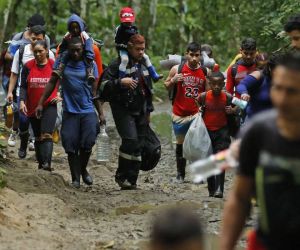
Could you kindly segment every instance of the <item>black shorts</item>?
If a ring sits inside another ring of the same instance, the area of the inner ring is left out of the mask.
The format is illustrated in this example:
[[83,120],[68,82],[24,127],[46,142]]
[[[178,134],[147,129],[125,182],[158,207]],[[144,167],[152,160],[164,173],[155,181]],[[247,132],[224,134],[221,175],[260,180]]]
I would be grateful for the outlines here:
[[65,112],[63,112],[61,133],[62,143],[66,153],[78,153],[79,149],[83,149],[87,151],[90,151],[94,145],[96,141],[97,135],[100,131],[100,127],[98,118],[95,112],[91,113],[81,114],[76,114]]

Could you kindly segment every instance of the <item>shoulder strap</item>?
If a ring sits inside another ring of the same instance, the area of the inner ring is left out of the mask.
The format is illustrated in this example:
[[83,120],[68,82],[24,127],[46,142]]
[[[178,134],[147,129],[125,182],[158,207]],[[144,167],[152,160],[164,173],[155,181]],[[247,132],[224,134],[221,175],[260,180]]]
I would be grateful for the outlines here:
[[24,53],[25,47],[25,46],[23,43],[21,46],[20,44],[19,51],[19,71],[20,73],[20,68],[21,70],[23,64],[22,61]]
[[200,94],[200,96],[201,106],[204,107],[206,102],[206,92],[204,92]]
[[[169,94],[169,98],[171,101],[173,106],[176,95],[177,91],[177,85],[175,84],[169,91],[168,96]],[[178,67],[177,72],[179,74],[181,73],[186,61],[184,60],[183,59]]]
[[187,61],[183,60],[178,67],[178,71],[177,71],[179,75],[181,73],[184,66],[186,62]]
[[225,92],[226,96],[226,105],[229,106],[231,105],[232,99],[232,95],[227,92]]
[[208,74],[208,72],[207,68],[201,65],[201,68],[205,76],[209,75]]
[[231,71],[231,75],[233,80],[235,79],[237,73],[238,65],[236,62],[232,67]]

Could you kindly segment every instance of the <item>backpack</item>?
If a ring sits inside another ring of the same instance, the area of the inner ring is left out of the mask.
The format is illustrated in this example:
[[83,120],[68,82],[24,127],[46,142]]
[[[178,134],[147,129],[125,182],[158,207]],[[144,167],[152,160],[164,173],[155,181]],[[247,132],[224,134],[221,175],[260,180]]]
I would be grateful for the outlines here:
[[[176,96],[177,88],[176,84],[175,83],[172,88],[169,90],[168,91],[169,100],[172,102],[172,106],[173,104]],[[184,64],[185,66],[186,60],[183,59],[181,63],[178,67],[178,69],[177,73],[180,74],[182,71]],[[205,76],[206,77],[208,73],[208,71],[206,67],[202,66],[199,67],[202,69],[202,70]]]
[[148,171],[153,169],[154,168],[155,168],[158,163],[161,156],[161,145],[159,140],[155,133],[148,124],[144,139],[142,143],[142,152],[141,157],[142,155],[142,160],[140,169],[144,171]]
[[[227,127],[228,125],[229,134],[230,136],[235,137],[237,134],[239,130],[240,126],[240,116],[235,114],[227,114],[227,118],[228,122]],[[200,100],[202,108],[202,117],[204,116],[206,99],[206,93],[208,92],[205,92],[200,95]],[[229,93],[225,92],[226,96],[226,106],[231,106],[232,97]]]

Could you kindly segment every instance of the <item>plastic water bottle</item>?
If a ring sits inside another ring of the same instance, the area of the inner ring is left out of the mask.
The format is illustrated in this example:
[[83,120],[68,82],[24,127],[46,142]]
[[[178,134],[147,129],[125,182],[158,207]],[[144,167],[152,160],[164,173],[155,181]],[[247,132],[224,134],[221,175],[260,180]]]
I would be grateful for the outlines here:
[[5,106],[6,102],[6,95],[3,87],[1,83],[0,84],[0,105],[1,107]]
[[13,108],[13,104],[11,104],[7,106],[6,109],[6,117],[5,124],[7,128],[11,128],[13,124],[13,115],[14,111]]
[[108,162],[110,159],[110,144],[108,134],[107,136],[105,125],[104,125],[100,127],[100,132],[97,139],[97,143],[96,158],[97,162]]
[[247,106],[248,102],[235,97],[233,97],[232,101],[232,105],[233,104],[237,106],[242,109],[245,109]]
[[238,163],[235,158],[234,158],[230,149],[226,150],[224,150],[217,153],[218,154],[210,155],[208,158],[199,160],[195,162],[188,166],[194,179],[193,182],[198,183],[202,181],[211,176],[220,174],[221,173],[225,170],[229,168],[233,168],[237,167]]

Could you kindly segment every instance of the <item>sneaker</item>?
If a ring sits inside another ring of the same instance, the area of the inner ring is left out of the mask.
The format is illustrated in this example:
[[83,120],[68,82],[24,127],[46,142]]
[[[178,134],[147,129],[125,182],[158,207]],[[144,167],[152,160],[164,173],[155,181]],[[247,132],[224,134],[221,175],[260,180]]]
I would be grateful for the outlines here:
[[13,147],[16,145],[17,135],[17,131],[12,131],[12,132],[9,137],[8,142],[8,146]]
[[28,146],[29,151],[34,151],[35,149],[34,144],[34,140],[30,140]]

